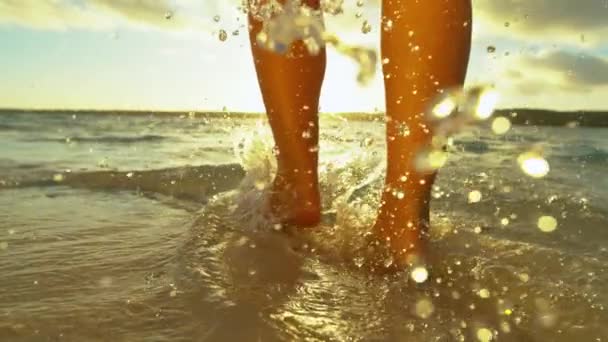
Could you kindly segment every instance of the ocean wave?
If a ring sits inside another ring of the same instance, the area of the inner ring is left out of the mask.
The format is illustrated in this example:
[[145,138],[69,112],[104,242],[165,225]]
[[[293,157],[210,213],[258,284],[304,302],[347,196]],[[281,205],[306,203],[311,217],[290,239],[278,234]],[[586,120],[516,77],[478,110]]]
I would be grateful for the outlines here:
[[608,162],[608,151],[602,149],[598,147],[588,145],[584,145],[572,146],[566,146],[562,149],[556,150],[553,156],[558,158],[564,160],[587,163],[604,163]]
[[140,193],[170,196],[179,199],[203,203],[210,197],[218,193],[233,189],[244,176],[244,169],[239,164],[225,164],[221,165],[210,165],[192,166],[154,170],[136,171],[110,171],[47,173],[26,178],[5,180],[0,183],[0,189],[7,188],[41,187],[63,185],[73,187],[107,191],[124,190],[136,191]]
[[23,140],[34,142],[58,142],[62,143],[69,142],[78,142],[101,143],[122,143],[124,144],[142,142],[154,142],[168,139],[170,138],[165,136],[159,135],[143,135],[139,136],[96,136],[90,137],[82,136],[78,136],[62,138],[27,138]]

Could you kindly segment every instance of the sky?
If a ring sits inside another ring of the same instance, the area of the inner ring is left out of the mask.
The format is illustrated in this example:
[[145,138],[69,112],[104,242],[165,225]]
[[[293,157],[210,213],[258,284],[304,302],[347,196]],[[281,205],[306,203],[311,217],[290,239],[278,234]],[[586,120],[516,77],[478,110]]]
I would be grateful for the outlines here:
[[[0,108],[171,110],[199,110],[264,111],[254,70],[246,28],[246,17],[240,7],[241,0],[0,0]],[[608,38],[608,0],[474,0],[473,43],[467,81],[468,85],[486,84],[495,86],[501,95],[500,108],[542,108],[562,110],[608,110]],[[321,112],[381,111],[385,105],[380,71],[368,86],[362,86],[356,82],[356,64],[330,48],[328,52],[328,64],[321,100]],[[336,16],[326,15],[327,30],[335,33],[347,43],[377,49],[379,41],[380,0],[365,0],[361,9],[355,5],[356,0],[344,0],[344,12]],[[371,32],[364,34],[360,30],[364,19],[373,25]],[[221,28],[228,32],[227,41],[220,41],[217,34]],[[488,46],[495,46],[495,52],[488,53]]]

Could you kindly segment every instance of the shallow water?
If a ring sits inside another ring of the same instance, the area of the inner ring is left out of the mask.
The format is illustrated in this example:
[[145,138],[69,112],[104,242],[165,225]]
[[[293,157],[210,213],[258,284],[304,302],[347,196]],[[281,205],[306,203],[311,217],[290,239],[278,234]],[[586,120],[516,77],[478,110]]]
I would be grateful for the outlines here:
[[[413,340],[426,341],[483,340],[489,333],[498,341],[594,341],[608,338],[607,294],[608,275],[608,180],[602,175],[608,161],[608,141],[605,129],[516,127],[505,136],[495,136],[482,127],[458,136],[448,164],[442,169],[434,191],[431,276],[424,284],[414,284],[405,273],[381,276],[366,270],[365,234],[372,222],[383,174],[383,127],[381,122],[348,121],[335,116],[322,119],[321,177],[324,194],[324,221],[320,228],[295,236],[265,221],[259,210],[264,185],[271,173],[269,143],[265,128],[252,119],[93,115],[73,114],[9,114],[0,116],[0,195],[0,340],[21,341],[56,340],[80,341],[271,340]],[[517,167],[517,155],[541,143],[552,171],[541,180],[528,177]],[[555,216],[559,225],[553,233],[544,233],[536,227],[539,216]],[[483,194],[480,203],[469,204],[466,196],[475,189]]]

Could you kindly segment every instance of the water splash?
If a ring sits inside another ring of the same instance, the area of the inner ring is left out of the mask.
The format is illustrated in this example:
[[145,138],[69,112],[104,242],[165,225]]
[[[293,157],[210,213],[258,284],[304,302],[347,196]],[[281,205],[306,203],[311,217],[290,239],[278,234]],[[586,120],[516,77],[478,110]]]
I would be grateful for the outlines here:
[[468,127],[487,120],[492,116],[499,98],[498,92],[492,88],[484,86],[477,86],[467,89],[457,89],[445,90],[431,105],[425,114],[434,135],[430,146],[419,151],[415,160],[416,169],[421,172],[427,172],[434,171],[444,166],[447,161],[447,148],[452,144],[451,136],[462,131]]
[[359,68],[357,76],[357,81],[362,85],[368,85],[375,76],[377,71],[376,67],[377,63],[377,52],[373,49],[359,46],[349,45],[341,41],[334,35],[326,33],[324,35],[324,39],[326,43],[331,45],[340,53],[354,60],[358,64]]
[[269,1],[262,4],[258,1],[251,1],[248,7],[250,13],[254,19],[263,22],[263,27],[256,37],[257,43],[262,47],[281,54],[288,52],[291,45],[295,42],[301,40],[304,44],[309,54],[317,56],[326,45],[331,45],[340,53],[354,60],[360,68],[356,79],[362,86],[367,84],[376,76],[377,52],[373,49],[344,43],[335,35],[326,31],[323,20],[323,12],[335,15],[342,12],[342,0],[332,0],[324,1],[320,10],[316,10],[304,5],[298,0],[289,0],[283,5],[275,1]]

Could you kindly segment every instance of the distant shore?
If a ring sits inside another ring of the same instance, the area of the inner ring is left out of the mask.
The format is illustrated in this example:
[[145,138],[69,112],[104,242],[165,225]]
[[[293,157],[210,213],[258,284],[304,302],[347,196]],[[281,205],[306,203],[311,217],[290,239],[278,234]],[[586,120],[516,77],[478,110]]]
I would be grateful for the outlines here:
[[[577,126],[590,127],[608,127],[608,111],[572,111],[566,112],[541,109],[498,109],[495,115],[508,117],[514,125],[563,126],[573,127]],[[255,119],[263,117],[263,113],[256,113],[221,111],[162,111],[140,110],[51,110],[29,109],[10,109],[0,109],[0,115],[12,113],[23,114],[55,114],[78,115],[123,115],[160,116],[169,116],[201,118],[227,118],[234,117]],[[329,118],[333,117],[364,121],[383,121],[382,113],[321,113],[321,117]]]

